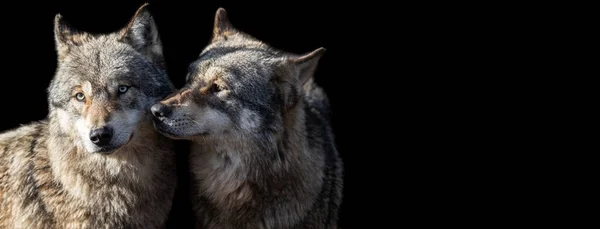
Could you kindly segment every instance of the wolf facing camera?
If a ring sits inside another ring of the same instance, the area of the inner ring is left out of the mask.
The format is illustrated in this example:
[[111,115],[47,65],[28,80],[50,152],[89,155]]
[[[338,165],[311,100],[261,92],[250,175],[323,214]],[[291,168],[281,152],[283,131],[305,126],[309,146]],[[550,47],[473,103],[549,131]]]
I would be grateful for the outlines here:
[[150,109],[152,105],[172,92],[174,88],[166,74],[159,35],[148,5],[144,4],[137,11],[129,23],[119,31],[103,34],[94,34],[78,30],[69,25],[59,13],[55,18],[55,40],[58,59],[56,71],[48,89],[49,114],[46,119],[3,132],[0,136],[0,228],[163,228],[166,222],[176,186],[175,159],[172,140],[157,133],[153,127]]

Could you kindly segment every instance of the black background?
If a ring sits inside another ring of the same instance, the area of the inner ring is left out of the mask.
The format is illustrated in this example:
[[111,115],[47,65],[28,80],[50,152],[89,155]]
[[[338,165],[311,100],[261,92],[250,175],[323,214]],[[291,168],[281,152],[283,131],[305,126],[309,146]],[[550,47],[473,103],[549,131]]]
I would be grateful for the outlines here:
[[[337,147],[344,162],[345,173],[344,198],[339,223],[342,228],[364,228],[357,226],[379,220],[384,216],[366,216],[377,212],[372,203],[376,197],[384,196],[384,205],[390,205],[391,198],[387,198],[380,190],[393,190],[392,196],[396,197],[402,191],[392,187],[406,183],[406,179],[386,177],[390,170],[402,169],[402,164],[391,162],[397,166],[384,168],[383,163],[391,161],[393,156],[403,153],[403,149],[383,149],[383,142],[394,141],[399,144],[408,139],[400,137],[398,126],[403,109],[415,94],[395,102],[389,94],[400,95],[406,85],[400,84],[391,90],[386,86],[403,79],[402,66],[411,65],[410,61],[400,61],[401,51],[392,51],[401,46],[410,48],[412,44],[403,44],[404,31],[411,23],[395,23],[407,9],[393,13],[383,13],[382,9],[390,6],[345,3],[341,5],[321,2],[289,1],[279,1],[275,3],[233,3],[221,1],[196,0],[187,2],[179,1],[150,1],[150,9],[157,24],[162,41],[169,75],[176,87],[182,87],[187,67],[199,54],[210,39],[214,16],[218,7],[224,7],[228,12],[230,20],[235,27],[279,49],[298,54],[309,52],[321,47],[328,49],[321,60],[315,76],[317,83],[324,88],[330,99]],[[7,130],[32,121],[44,119],[47,114],[47,88],[56,68],[56,56],[53,32],[53,20],[56,13],[61,13],[67,21],[76,28],[90,32],[100,33],[113,32],[125,26],[135,11],[145,1],[123,1],[119,2],[101,1],[47,1],[42,4],[21,1],[4,6],[1,16],[3,35],[2,54],[4,58],[0,65],[3,70],[0,83],[0,96],[2,102],[0,130]],[[185,215],[186,201],[175,204],[177,219]],[[388,114],[396,117],[383,125],[379,124]],[[180,167],[185,164],[184,159],[180,159]],[[373,126],[384,127],[376,131]],[[385,73],[389,68],[395,71]]]

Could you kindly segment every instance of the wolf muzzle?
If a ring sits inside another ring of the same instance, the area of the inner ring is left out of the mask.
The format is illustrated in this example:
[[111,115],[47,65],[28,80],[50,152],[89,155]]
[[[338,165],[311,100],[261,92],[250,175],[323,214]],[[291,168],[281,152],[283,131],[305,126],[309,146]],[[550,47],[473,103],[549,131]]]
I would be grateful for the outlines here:
[[108,146],[111,140],[113,135],[113,129],[107,126],[104,126],[99,128],[93,129],[90,133],[90,140],[96,145],[100,147],[104,147]]
[[163,119],[168,118],[172,111],[171,107],[161,103],[157,103],[151,107],[151,111],[154,117],[162,121]]

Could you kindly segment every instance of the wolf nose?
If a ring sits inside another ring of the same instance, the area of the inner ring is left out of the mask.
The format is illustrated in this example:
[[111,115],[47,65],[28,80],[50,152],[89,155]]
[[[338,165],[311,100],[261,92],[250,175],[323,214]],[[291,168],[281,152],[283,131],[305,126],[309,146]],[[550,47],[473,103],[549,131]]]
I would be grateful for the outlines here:
[[161,118],[167,117],[171,112],[171,110],[168,106],[161,103],[157,103],[159,104],[156,104],[151,107],[151,111],[152,113],[155,117],[160,119]]
[[112,129],[108,127],[104,126],[105,127],[98,128],[91,131],[90,135],[90,139],[95,145],[100,146],[107,146],[110,141],[112,137],[113,133]]

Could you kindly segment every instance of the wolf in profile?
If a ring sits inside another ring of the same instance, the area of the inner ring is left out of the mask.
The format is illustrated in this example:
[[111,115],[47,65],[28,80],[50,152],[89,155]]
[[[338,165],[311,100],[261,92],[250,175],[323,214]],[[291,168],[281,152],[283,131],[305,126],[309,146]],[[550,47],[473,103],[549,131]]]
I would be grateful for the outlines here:
[[55,38],[58,61],[56,71],[48,89],[49,114],[46,119],[3,132],[0,136],[0,228],[160,228],[165,225],[172,201],[176,184],[173,141],[154,131],[150,107],[175,89],[169,80],[163,63],[162,48],[157,29],[146,3],[136,13],[127,26],[119,31],[103,34],[93,34],[73,28],[58,14],[55,18]]
[[163,134],[174,139],[186,139],[191,141],[190,166],[193,178],[193,206],[196,214],[197,228],[219,229],[270,228],[274,229],[303,228],[337,228],[338,211],[342,201],[343,176],[343,163],[337,152],[331,127],[329,102],[323,90],[314,83],[313,76],[324,50],[320,48],[303,55],[299,55],[275,49],[232,26],[223,8],[219,8],[216,13],[212,41],[202,52],[197,60],[190,65],[185,86],[152,107],[156,129]]

